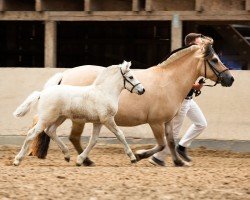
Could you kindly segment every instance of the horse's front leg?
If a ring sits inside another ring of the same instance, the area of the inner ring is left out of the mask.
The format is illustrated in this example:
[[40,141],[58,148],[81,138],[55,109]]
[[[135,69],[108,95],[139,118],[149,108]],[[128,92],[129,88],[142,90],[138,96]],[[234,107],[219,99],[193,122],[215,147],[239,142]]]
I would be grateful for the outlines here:
[[[157,142],[157,145],[154,147],[150,149],[146,150],[145,149],[136,151],[136,156],[139,160],[147,158],[158,152],[163,150],[166,145],[166,140],[164,134],[164,123],[160,123],[156,124],[149,124],[152,130],[154,135]],[[160,163],[155,163],[162,166],[165,166],[165,164],[164,160]]]
[[174,138],[173,133],[173,120],[171,120],[171,121],[165,124],[165,133],[167,141],[172,157],[173,161],[176,167],[177,166],[184,166],[185,164],[178,156],[176,152],[176,147]]
[[84,162],[86,159],[88,155],[91,150],[95,145],[99,136],[100,131],[102,126],[102,124],[93,124],[93,131],[88,144],[85,150],[79,155],[78,155],[76,164],[77,166],[81,166]]
[[131,163],[133,163],[137,162],[137,160],[131,149],[128,144],[123,133],[116,124],[114,120],[114,117],[111,117],[111,118],[105,121],[104,124],[109,130],[115,134],[119,141],[123,144],[125,149],[125,153],[130,157]]

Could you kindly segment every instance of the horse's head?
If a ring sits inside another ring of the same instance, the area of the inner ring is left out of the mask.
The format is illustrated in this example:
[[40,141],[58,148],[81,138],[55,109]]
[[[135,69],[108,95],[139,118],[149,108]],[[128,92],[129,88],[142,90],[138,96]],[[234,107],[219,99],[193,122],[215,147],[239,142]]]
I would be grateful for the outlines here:
[[142,85],[130,70],[131,62],[127,62],[125,61],[121,64],[120,65],[120,70],[124,80],[124,88],[131,92],[132,93],[137,93],[138,95],[142,95],[145,91],[144,87]]
[[229,87],[233,84],[234,80],[234,78],[231,74],[229,70],[221,61],[218,56],[215,52],[212,46],[213,42],[213,40],[204,40],[204,42],[202,46],[202,56],[204,60],[203,64],[203,68],[201,68],[201,74],[206,78],[208,78],[212,80],[217,83],[219,83],[223,86],[225,87]]

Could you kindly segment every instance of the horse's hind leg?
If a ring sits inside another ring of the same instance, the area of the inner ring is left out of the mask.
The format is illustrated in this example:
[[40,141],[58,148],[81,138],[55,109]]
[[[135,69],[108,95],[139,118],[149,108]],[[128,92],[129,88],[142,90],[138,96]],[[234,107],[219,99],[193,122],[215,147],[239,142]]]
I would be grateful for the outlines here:
[[80,142],[81,135],[83,131],[85,124],[86,123],[78,123],[74,121],[72,121],[72,127],[71,132],[69,138],[69,139],[73,145],[79,155],[80,154],[83,152],[83,149]]
[[174,141],[173,130],[173,120],[165,124],[165,132],[168,144],[172,157],[173,161],[176,166],[181,166],[185,165],[185,164],[178,156],[176,152],[175,139]]
[[35,137],[42,132],[45,128],[45,126],[42,122],[38,121],[38,122],[34,127],[29,130],[23,145],[20,151],[17,156],[16,156],[13,164],[17,166],[18,165],[19,165],[21,161],[27,152],[28,152],[30,144]]
[[79,155],[78,155],[76,164],[78,165],[76,166],[81,166],[86,159],[88,155],[91,150],[95,145],[99,136],[100,131],[102,126],[102,124],[93,124],[93,131],[88,144],[85,150]]
[[55,141],[63,153],[64,155],[65,160],[68,162],[70,161],[70,156],[68,147],[67,147],[57,135],[56,133],[56,129],[65,121],[65,118],[60,118],[45,131],[48,136],[50,136],[53,141]]
[[[81,135],[83,131],[85,124],[86,123],[78,123],[74,121],[72,121],[72,129],[70,134],[69,139],[78,153],[79,154],[81,154],[83,151],[83,149],[81,145]],[[94,165],[94,161],[93,163],[88,157],[83,161],[83,165],[88,166],[92,166]]]
[[125,149],[125,153],[130,157],[131,163],[133,163],[137,162],[137,160],[131,149],[126,141],[125,137],[123,133],[116,124],[114,120],[114,117],[111,118],[104,123],[104,124],[110,131],[114,133],[120,142],[124,145]]
[[[139,160],[150,157],[151,156],[155,153],[159,152],[159,151],[163,150],[166,144],[166,142],[164,134],[164,124],[162,123],[158,123],[160,124],[149,124],[152,130],[154,135],[157,142],[157,145],[154,147],[150,149],[146,150],[139,150],[136,152],[136,156],[138,159]],[[160,165],[165,166],[165,162],[163,161]]]

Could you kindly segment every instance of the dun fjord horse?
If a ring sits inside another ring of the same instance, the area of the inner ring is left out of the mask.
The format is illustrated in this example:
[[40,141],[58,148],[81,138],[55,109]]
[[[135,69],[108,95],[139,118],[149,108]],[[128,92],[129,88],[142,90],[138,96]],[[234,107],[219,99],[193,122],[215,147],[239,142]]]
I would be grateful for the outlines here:
[[34,92],[18,107],[14,113],[14,116],[18,117],[22,117],[29,111],[32,104],[38,101],[38,115],[39,119],[36,125],[29,131],[25,141],[21,150],[14,160],[14,165],[19,165],[28,150],[29,144],[37,135],[44,131],[58,144],[64,154],[65,160],[69,161],[70,159],[69,151],[67,147],[59,138],[56,134],[56,129],[68,118],[77,123],[93,122],[93,132],[87,147],[77,158],[77,165],[80,166],[87,157],[89,153],[96,143],[102,125],[105,125],[109,130],[113,132],[116,136],[124,145],[126,154],[130,157],[131,163],[136,162],[136,158],[126,141],[122,131],[117,126],[114,120],[114,117],[118,109],[118,102],[121,91],[125,88],[132,93],[136,93],[142,95],[145,91],[143,87],[140,83],[134,76],[130,69],[131,63],[125,61],[120,65],[114,65],[107,68],[98,76],[92,85],[83,87],[76,86],[58,85],[51,87],[49,87],[40,92]]
[[[224,86],[228,87],[232,85],[234,79],[230,72],[222,63],[212,47],[212,41],[208,39],[204,39],[204,45],[192,45],[175,52],[166,60],[158,65],[147,69],[133,71],[144,86],[147,92],[141,97],[133,95],[126,91],[122,92],[119,103],[119,107],[115,119],[118,126],[134,126],[148,123],[153,131],[157,144],[154,148],[147,150],[141,150],[136,152],[137,159],[141,159],[146,158],[163,149],[167,140],[175,165],[180,166],[184,164],[177,156],[175,150],[175,145],[172,132],[172,119],[176,114],[181,104],[188,93],[199,76],[208,78]],[[63,73],[57,74],[48,81],[47,86],[55,84],[83,86],[91,84],[97,76],[104,68],[99,66],[82,66],[67,70]],[[42,158],[46,157],[49,141],[45,134],[41,134],[33,144],[32,154]],[[80,137],[84,127],[84,123],[73,122],[72,129],[69,138],[79,154],[83,151],[80,142]],[[86,159],[85,165],[90,165],[93,163],[90,160]],[[166,136],[165,140],[164,132]]]

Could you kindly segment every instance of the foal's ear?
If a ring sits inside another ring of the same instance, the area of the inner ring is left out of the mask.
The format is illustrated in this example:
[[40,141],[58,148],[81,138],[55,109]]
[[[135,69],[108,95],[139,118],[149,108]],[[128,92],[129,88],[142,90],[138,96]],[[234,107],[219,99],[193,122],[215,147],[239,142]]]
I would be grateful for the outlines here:
[[128,62],[124,60],[122,64],[122,68],[124,69],[124,73],[128,72],[130,70],[131,62]]

